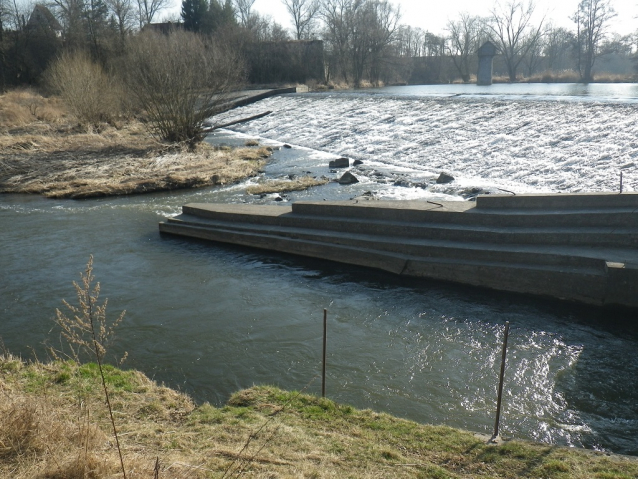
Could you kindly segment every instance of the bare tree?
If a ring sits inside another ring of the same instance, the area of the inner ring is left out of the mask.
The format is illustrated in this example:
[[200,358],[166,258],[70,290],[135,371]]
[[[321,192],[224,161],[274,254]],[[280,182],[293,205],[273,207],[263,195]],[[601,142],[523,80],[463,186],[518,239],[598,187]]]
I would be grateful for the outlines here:
[[451,58],[462,79],[466,83],[470,81],[470,72],[476,69],[473,64],[483,33],[484,26],[481,18],[462,12],[456,21],[450,20],[447,25],[448,36],[448,51]]
[[499,49],[505,61],[510,81],[516,81],[516,74],[518,67],[530,50],[534,47],[541,37],[544,17],[538,26],[533,26],[531,22],[535,9],[534,0],[511,0],[502,6],[498,1],[491,12],[491,20],[488,25],[492,39]]
[[312,32],[312,26],[318,12],[320,5],[318,0],[281,0],[292,18],[295,29],[296,40],[301,40],[310,37]]
[[378,79],[381,65],[384,60],[386,50],[394,39],[400,14],[398,10],[386,0],[324,0],[321,9],[321,14],[326,26],[324,37],[329,46],[331,61],[331,69],[339,68],[346,82],[351,73],[355,87],[359,87],[366,71],[374,82]]
[[573,57],[572,52],[573,48],[576,43],[575,35],[571,32],[563,28],[555,28],[551,27],[547,30],[543,44],[543,55],[545,59],[545,64],[547,69],[553,71],[566,70],[573,67],[572,61]]
[[614,18],[616,14],[611,4],[611,0],[582,0],[579,4],[577,10],[572,19],[577,24],[577,59],[579,72],[583,82],[588,83],[593,80],[593,76],[592,71],[596,60],[600,54],[600,47],[607,33],[606,29],[610,19]]
[[221,109],[223,104],[228,101],[228,94],[238,88],[244,77],[243,64],[233,51],[200,35],[185,31],[177,30],[167,35],[149,31],[141,33],[130,43],[126,71],[126,83],[149,118],[153,131],[163,139],[176,142],[189,141],[191,145],[203,139],[203,122]]
[[132,0],[105,0],[111,12],[117,23],[117,26],[121,41],[124,41],[126,35],[132,28],[135,22]]
[[162,10],[170,6],[170,0],[137,0],[138,13],[137,13],[140,29],[146,25],[152,22],[157,13]]
[[249,26],[250,19],[252,15],[252,7],[256,0],[234,0],[237,13],[241,24],[246,27]]

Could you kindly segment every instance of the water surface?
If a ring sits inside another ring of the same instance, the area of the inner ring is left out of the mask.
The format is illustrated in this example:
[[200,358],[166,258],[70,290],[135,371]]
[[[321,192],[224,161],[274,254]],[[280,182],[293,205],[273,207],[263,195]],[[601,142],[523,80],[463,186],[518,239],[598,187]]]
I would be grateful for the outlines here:
[[[329,309],[328,394],[333,399],[429,423],[447,424],[490,434],[493,422],[502,333],[505,320],[512,323],[502,426],[505,435],[638,455],[638,331],[634,314],[601,310],[435,282],[404,279],[366,269],[160,235],[156,224],[188,202],[251,202],[275,204],[275,194],[261,198],[245,194],[245,187],[256,179],[228,187],[84,201],[53,200],[21,195],[0,195],[0,335],[9,351],[29,355],[31,346],[42,356],[42,340],[56,341],[51,322],[63,298],[74,300],[73,286],[90,254],[112,317],[127,309],[115,349],[129,352],[128,365],[193,395],[197,400],[222,404],[232,392],[258,383],[319,393],[323,307]],[[415,97],[383,92],[286,96],[268,100],[232,113],[237,116],[272,108],[271,117],[217,133],[210,141],[240,143],[252,136],[274,145],[287,141],[295,147],[278,151],[264,173],[269,177],[306,173],[337,177],[327,169],[327,160],[346,153],[365,162],[355,172],[363,182],[347,188],[335,184],[287,195],[283,202],[305,199],[345,199],[370,189],[387,198],[444,198],[462,201],[466,188],[567,191],[578,189],[602,190],[615,186],[614,167],[628,163],[637,154],[634,105],[623,102]],[[432,180],[444,166],[460,179],[445,190]],[[492,145],[463,156],[468,141]]]

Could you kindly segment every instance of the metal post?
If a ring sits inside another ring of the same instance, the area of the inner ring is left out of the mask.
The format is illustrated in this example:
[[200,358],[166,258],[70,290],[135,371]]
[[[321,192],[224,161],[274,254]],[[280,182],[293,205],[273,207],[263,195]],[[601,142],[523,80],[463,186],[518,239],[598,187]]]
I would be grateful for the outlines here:
[[504,337],[502,351],[502,358],[498,391],[497,404],[496,417],[493,436],[492,437],[492,441],[499,436],[499,427],[502,397],[503,386],[505,369],[507,348],[508,337],[509,331],[509,327],[510,323],[507,320],[505,327]]
[[623,172],[621,169],[620,174],[620,194],[622,194],[623,190]]
[[323,350],[322,373],[322,397],[326,398],[325,397],[325,390],[326,368],[326,360],[327,338],[327,309],[324,309],[323,324]]

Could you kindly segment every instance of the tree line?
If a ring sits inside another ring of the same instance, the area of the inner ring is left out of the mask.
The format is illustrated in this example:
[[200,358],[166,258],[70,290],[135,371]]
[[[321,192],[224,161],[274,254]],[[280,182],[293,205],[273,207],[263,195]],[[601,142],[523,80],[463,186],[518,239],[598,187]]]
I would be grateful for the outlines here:
[[[227,45],[248,63],[249,78],[253,81],[284,80],[342,83],[357,86],[366,84],[470,82],[477,69],[476,51],[481,44],[490,39],[500,53],[495,62],[495,73],[516,82],[519,78],[562,79],[591,82],[596,71],[605,70],[612,73],[631,74],[638,41],[637,35],[621,36],[608,30],[615,15],[612,0],[574,0],[573,29],[552,26],[537,10],[533,0],[497,0],[485,16],[472,16],[461,12],[447,23],[444,34],[440,35],[402,24],[400,9],[388,0],[280,0],[288,12],[292,29],[288,30],[269,18],[253,11],[254,0],[182,0],[181,15],[164,24],[166,34],[170,29],[182,29]],[[14,0],[0,0],[0,87],[24,84],[38,84],[50,63],[64,52],[83,51],[105,68],[114,68],[126,54],[128,42],[156,22],[168,5],[168,0],[50,0],[45,4],[21,4]],[[292,50],[273,45],[313,40],[322,41],[323,55],[307,57],[320,68],[295,72],[307,60],[290,61]],[[289,70],[284,76],[275,72]]]

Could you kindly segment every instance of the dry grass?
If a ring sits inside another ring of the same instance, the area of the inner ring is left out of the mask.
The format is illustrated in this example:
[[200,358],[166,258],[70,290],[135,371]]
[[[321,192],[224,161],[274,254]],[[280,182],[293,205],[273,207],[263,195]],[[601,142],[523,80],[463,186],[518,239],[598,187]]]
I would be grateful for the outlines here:
[[[234,394],[225,407],[216,408],[206,403],[196,407],[187,396],[156,384],[138,372],[107,368],[106,374],[118,419],[127,474],[131,478],[153,477],[156,458],[160,461],[159,477],[176,479],[214,477],[331,478],[346,477],[369,478],[387,477],[406,478],[575,478],[622,479],[638,477],[638,460],[550,446],[512,441],[499,446],[487,445],[473,434],[445,427],[423,425],[367,410],[360,410],[325,399],[269,387],[256,387]],[[25,478],[100,478],[118,477],[118,462],[100,389],[100,380],[96,365],[79,365],[74,362],[26,363],[6,354],[0,358],[0,443],[4,449],[0,457],[0,477]]]
[[311,187],[326,184],[329,180],[326,178],[317,178],[309,176],[304,176],[302,177],[298,177],[291,180],[267,180],[257,185],[249,186],[246,190],[248,194],[257,195],[263,194],[278,193],[293,191],[301,191]]
[[16,110],[10,120],[2,116],[4,122],[0,126],[0,193],[23,193],[40,194],[55,198],[78,198],[141,193],[166,190],[228,184],[256,174],[263,166],[272,149],[262,148],[217,149],[205,143],[200,143],[193,150],[186,144],[169,144],[161,142],[149,135],[144,125],[136,120],[119,126],[102,125],[99,132],[70,124],[61,109],[49,120],[41,120],[31,114],[29,105],[40,102],[42,112],[53,110],[54,106],[59,106],[57,100],[47,99],[28,91],[16,91],[0,97],[0,110]]
[[[33,125],[38,122],[44,122],[50,125],[54,125],[64,121],[68,118],[69,114],[62,102],[59,98],[45,98],[33,90],[29,89],[17,89],[8,92],[0,96],[0,134],[4,136],[9,134],[10,130],[15,130],[28,125]],[[42,129],[48,130],[51,128],[41,125]],[[0,149],[4,146],[0,144]]]

